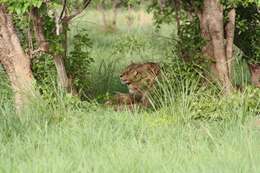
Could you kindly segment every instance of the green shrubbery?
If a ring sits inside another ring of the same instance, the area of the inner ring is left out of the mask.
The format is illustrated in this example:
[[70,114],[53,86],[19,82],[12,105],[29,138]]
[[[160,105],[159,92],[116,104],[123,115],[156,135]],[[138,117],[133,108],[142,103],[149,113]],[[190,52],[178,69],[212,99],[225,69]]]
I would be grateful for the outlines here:
[[72,44],[72,51],[69,52],[69,55],[67,59],[65,59],[65,66],[69,76],[72,79],[74,87],[76,87],[77,91],[79,91],[80,95],[83,99],[86,99],[88,88],[90,84],[90,66],[94,61],[95,60],[91,57],[90,50],[92,46],[92,43],[87,33],[87,31],[81,31],[81,32],[77,34],[73,37]]
[[[90,54],[90,50],[92,43],[88,36],[87,31],[82,31],[81,33],[77,34],[73,37],[72,46],[71,44],[72,49],[69,53],[68,57],[64,61],[68,77],[72,82],[72,86],[77,90],[79,95],[83,100],[87,98],[87,93],[90,82],[90,66],[94,61]],[[59,90],[57,87],[57,78],[56,69],[53,61],[53,57],[50,55],[44,54],[34,59],[32,65],[32,69],[37,82],[42,94],[47,97],[50,97],[50,99],[55,99],[53,91],[57,92]]]

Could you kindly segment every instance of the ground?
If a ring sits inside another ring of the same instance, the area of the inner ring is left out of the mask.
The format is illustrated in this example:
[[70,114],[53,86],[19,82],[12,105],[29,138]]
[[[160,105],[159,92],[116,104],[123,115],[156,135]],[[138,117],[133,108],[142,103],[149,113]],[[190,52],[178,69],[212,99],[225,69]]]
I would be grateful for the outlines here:
[[[172,96],[170,107],[168,103],[158,110],[115,112],[96,103],[82,102],[65,97],[57,98],[58,105],[47,105],[46,101],[39,98],[33,102],[31,107],[18,118],[14,113],[9,103],[0,97],[0,172],[48,173],[95,172],[99,173],[108,172],[115,173],[138,172],[201,173],[218,172],[227,173],[231,172],[252,173],[258,173],[260,169],[260,157],[259,153],[260,143],[260,127],[254,109],[249,109],[245,99],[254,96],[244,94],[218,98],[206,93],[203,89],[186,94],[184,87],[182,92]],[[129,30],[124,22],[126,12],[120,12],[117,31],[113,33],[103,33],[98,11],[90,10],[72,23],[71,38],[83,27],[88,30],[94,45],[91,53],[95,60],[91,73],[93,77],[93,87],[101,87],[97,84],[109,87],[110,91],[125,90],[117,77],[121,69],[125,67],[130,61],[141,62],[149,60],[160,61],[163,57],[166,41],[175,27],[166,24],[159,33],[160,37],[155,32],[152,23],[152,17],[143,11],[136,12],[135,16],[143,15],[143,19],[135,23]],[[127,37],[139,39],[133,40],[133,48],[116,47]],[[101,76],[108,73],[112,70],[114,76],[112,82],[108,83]],[[193,115],[217,117],[219,118],[193,120]],[[103,61],[107,66],[102,73],[96,73]],[[115,69],[111,69],[111,63],[115,65]],[[114,49],[123,51],[114,53]],[[102,87],[96,91],[102,93]],[[170,98],[173,91],[167,94]],[[229,98],[230,102],[226,102]]]

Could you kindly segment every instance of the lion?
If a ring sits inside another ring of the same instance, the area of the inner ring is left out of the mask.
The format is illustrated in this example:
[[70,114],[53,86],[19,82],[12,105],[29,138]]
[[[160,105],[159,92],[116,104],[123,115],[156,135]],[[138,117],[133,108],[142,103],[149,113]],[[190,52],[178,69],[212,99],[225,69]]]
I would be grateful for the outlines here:
[[116,95],[115,95],[109,100],[104,104],[107,106],[111,106],[113,107],[115,111],[123,110],[127,108],[127,109],[132,110],[136,107],[136,108],[140,106],[138,102],[139,101],[135,99],[134,96],[128,93],[125,93],[117,92]]
[[131,96],[130,94],[117,92],[116,95],[115,95],[109,100],[104,104],[108,105],[129,105],[134,104],[134,100]]
[[121,73],[120,78],[120,79],[122,83],[127,85],[129,90],[130,95],[137,101],[142,103],[142,105],[146,107],[150,105],[149,104],[148,94],[151,88],[153,87],[157,77],[160,73],[160,67],[158,63],[149,62],[141,64],[137,64],[133,63],[126,67],[126,69]]
[[131,110],[134,108],[144,107],[148,107],[150,104],[150,102],[148,98],[148,94],[151,89],[153,86],[156,79],[160,72],[160,68],[159,64],[151,62],[147,62],[147,63],[138,64],[134,63],[132,63],[126,67],[120,75],[120,77],[121,83],[127,85],[128,89],[129,89],[129,93],[123,93],[117,92],[115,96],[113,96],[110,100],[105,103],[105,105],[113,106],[115,110],[122,110],[122,108],[127,108]]

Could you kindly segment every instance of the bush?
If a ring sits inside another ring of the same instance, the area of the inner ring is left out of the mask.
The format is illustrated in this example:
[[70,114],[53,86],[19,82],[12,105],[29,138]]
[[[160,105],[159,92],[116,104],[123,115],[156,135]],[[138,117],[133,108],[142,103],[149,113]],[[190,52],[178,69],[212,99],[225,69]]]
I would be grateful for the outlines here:
[[66,69],[70,78],[72,79],[73,83],[82,99],[86,99],[88,88],[90,84],[90,66],[94,61],[90,54],[90,51],[92,47],[92,43],[87,33],[88,32],[84,30],[74,36],[73,39],[72,43],[73,47],[73,50],[69,52],[69,55],[67,59],[65,59],[65,63]]

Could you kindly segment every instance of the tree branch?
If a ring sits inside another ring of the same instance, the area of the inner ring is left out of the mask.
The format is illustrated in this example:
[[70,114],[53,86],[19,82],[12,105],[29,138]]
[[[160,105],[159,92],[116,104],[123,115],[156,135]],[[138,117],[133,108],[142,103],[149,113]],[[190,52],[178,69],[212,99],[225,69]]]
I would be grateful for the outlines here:
[[78,15],[82,13],[88,6],[90,4],[91,0],[85,0],[83,7],[83,8],[73,14],[72,15],[63,17],[61,21],[64,22],[68,22]]
[[67,4],[67,0],[64,0],[63,4],[63,8],[59,18],[59,21],[61,21],[63,16],[66,9]]

